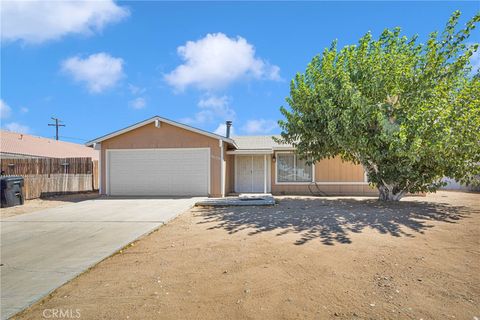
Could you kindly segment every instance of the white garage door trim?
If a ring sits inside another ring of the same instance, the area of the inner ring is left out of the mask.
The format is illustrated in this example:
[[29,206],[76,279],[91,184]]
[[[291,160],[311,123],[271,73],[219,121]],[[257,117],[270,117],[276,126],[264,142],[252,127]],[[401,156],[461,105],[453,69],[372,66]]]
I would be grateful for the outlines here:
[[182,150],[186,151],[197,150],[206,150],[208,154],[207,159],[207,191],[209,196],[211,193],[211,148],[144,148],[138,149],[105,149],[105,165],[106,185],[105,187],[106,191],[106,195],[111,195],[110,184],[110,170],[109,166],[110,160],[110,154],[114,152],[132,152],[145,151],[158,150],[171,151]]

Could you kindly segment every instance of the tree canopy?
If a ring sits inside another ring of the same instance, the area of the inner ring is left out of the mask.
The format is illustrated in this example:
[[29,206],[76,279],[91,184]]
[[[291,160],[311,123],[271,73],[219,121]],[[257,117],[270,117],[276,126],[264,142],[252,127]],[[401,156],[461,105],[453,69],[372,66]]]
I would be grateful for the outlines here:
[[446,176],[467,183],[480,172],[480,70],[473,70],[470,60],[473,54],[478,54],[479,43],[469,42],[469,37],[480,19],[479,12],[462,28],[458,31],[459,11],[453,13],[442,33],[432,32],[425,43],[420,43],[417,36],[409,38],[402,35],[400,28],[386,29],[376,40],[370,32],[362,37],[356,45],[345,46],[338,51],[336,41],[320,55],[314,57],[303,74],[298,73],[291,83],[290,96],[286,99],[290,108],[280,107],[285,119],[280,121],[282,141],[294,144],[299,154],[313,162],[324,158],[338,156],[345,160],[361,164],[366,170],[369,182],[379,189],[381,200],[398,200],[407,193],[435,191],[442,185],[441,179]]

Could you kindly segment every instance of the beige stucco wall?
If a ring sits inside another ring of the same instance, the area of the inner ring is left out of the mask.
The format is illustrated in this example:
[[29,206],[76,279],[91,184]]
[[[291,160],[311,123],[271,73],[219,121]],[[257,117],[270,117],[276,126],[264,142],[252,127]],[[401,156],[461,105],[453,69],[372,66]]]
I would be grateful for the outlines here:
[[308,185],[272,185],[272,194],[279,195],[324,195],[328,196],[339,195],[354,195],[359,196],[366,195],[364,196],[371,195],[373,196],[378,194],[377,189],[372,188],[368,185],[324,185],[318,184],[318,188],[312,183],[309,190]]
[[[316,187],[314,183],[300,184],[276,184],[276,167],[273,161],[271,174],[272,194],[301,194],[310,195],[313,191],[316,195],[320,191],[327,195],[377,195],[377,190],[372,188],[367,184],[354,184],[364,182],[364,171],[362,165],[356,165],[350,162],[344,162],[338,157],[330,159],[324,159],[316,163],[314,167],[314,179],[317,183]],[[329,182],[327,183],[341,182],[338,184],[321,184],[321,182]],[[346,184],[349,182],[354,182],[351,184]]]
[[[318,183],[318,190],[314,183],[300,184],[276,184],[276,163],[271,160],[271,170],[270,174],[271,182],[271,190],[272,194],[279,195],[283,194],[288,195],[311,195],[313,191],[317,195],[319,190],[327,195],[378,195],[377,189],[371,187],[367,184],[363,184],[364,180],[364,171],[362,165],[356,165],[350,162],[345,162],[338,158],[326,159],[320,161],[315,164],[315,179]],[[235,156],[229,155],[227,159],[227,183],[226,194],[235,192],[234,185],[235,173],[234,162]],[[321,184],[321,182],[328,182],[328,185]],[[340,184],[332,184],[330,183],[340,182]],[[349,185],[348,182],[355,182]]]
[[315,177],[317,182],[364,182],[364,168],[360,165],[356,165],[351,162],[347,162],[343,161],[338,157],[334,157],[336,158],[324,159],[320,161],[315,164]]
[[[220,185],[221,161],[221,153],[218,139],[213,138],[174,126],[162,122],[160,128],[155,128],[154,122],[106,140],[101,142],[101,176],[102,186],[106,187],[105,149],[131,149],[164,148],[201,148],[210,147],[210,162],[211,166],[210,171],[210,196],[217,197],[221,195]],[[103,187],[104,194],[107,188]]]
[[[327,195],[378,195],[377,189],[372,188],[367,184],[357,184],[364,182],[364,171],[362,165],[356,165],[350,162],[344,162],[338,157],[330,159],[325,159],[315,163],[314,170],[314,179],[318,185],[312,183],[300,184],[276,184],[276,167],[275,162],[272,162],[271,169],[271,186],[272,194],[289,194],[310,195],[313,191],[316,195],[320,191]],[[328,182],[328,185],[322,184],[322,182]],[[330,183],[341,182],[338,184],[332,184]],[[348,182],[354,182],[349,185]]]

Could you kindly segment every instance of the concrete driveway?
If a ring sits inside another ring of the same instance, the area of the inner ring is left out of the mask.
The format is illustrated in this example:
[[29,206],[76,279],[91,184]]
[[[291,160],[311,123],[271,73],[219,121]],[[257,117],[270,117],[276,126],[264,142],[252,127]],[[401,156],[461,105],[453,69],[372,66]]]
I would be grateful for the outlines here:
[[1,222],[1,318],[5,319],[27,307],[71,279],[141,236],[152,231],[178,215],[186,211],[202,198],[154,199],[117,199],[95,199],[4,219]]

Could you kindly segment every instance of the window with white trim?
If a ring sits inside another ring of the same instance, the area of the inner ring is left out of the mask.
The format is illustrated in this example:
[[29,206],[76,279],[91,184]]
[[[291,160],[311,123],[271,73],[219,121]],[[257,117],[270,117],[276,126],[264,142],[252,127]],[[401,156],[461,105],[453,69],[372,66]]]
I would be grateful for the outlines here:
[[313,173],[312,166],[308,164],[306,159],[302,159],[294,153],[276,153],[277,165],[277,182],[313,182]]

